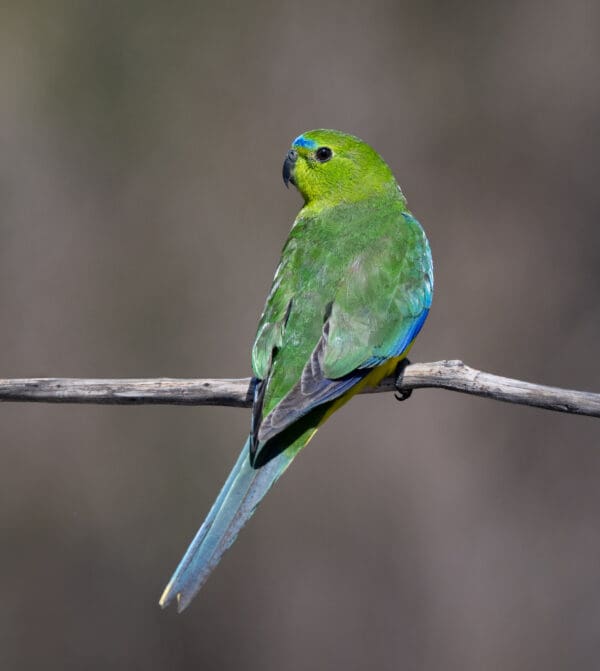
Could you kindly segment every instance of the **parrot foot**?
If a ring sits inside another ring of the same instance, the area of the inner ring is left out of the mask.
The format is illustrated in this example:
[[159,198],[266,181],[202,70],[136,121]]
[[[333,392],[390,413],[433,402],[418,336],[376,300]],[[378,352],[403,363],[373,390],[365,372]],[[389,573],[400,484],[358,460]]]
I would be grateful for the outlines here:
[[396,399],[401,402],[407,400],[412,395],[413,389],[405,389],[401,388],[402,379],[404,370],[410,363],[409,358],[404,358],[398,365],[396,369],[396,378],[395,383],[396,391],[394,395]]

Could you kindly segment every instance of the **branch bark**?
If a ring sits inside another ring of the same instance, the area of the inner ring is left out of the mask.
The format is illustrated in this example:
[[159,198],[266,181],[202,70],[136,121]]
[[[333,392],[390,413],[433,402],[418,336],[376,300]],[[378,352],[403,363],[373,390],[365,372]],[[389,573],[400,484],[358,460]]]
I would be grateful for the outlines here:
[[[13,401],[137,405],[142,404],[215,405],[237,407],[249,407],[252,403],[252,383],[250,379],[179,379],[173,378],[133,379],[29,378],[25,379],[0,379],[0,401]],[[501,401],[531,406],[561,412],[600,417],[600,394],[545,386],[495,375],[474,369],[457,360],[447,360],[438,362],[409,364],[404,370],[399,388],[406,391],[421,388],[442,388]],[[379,386],[362,393],[395,391],[395,378],[386,378]]]

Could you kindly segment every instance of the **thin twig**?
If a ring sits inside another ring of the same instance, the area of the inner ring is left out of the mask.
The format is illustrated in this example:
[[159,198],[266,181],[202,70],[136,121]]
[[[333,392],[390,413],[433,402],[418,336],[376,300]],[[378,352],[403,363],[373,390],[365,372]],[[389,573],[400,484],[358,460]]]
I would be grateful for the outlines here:
[[[252,402],[252,384],[250,379],[178,379],[174,378],[140,379],[31,378],[27,379],[0,379],[0,401],[13,401],[139,405],[144,404],[211,405],[249,407]],[[569,413],[600,417],[600,394],[539,385],[478,371],[456,360],[409,364],[404,370],[399,388],[406,391],[418,388],[441,388],[503,401]],[[377,388],[364,390],[368,393],[396,390],[394,378],[386,378]]]

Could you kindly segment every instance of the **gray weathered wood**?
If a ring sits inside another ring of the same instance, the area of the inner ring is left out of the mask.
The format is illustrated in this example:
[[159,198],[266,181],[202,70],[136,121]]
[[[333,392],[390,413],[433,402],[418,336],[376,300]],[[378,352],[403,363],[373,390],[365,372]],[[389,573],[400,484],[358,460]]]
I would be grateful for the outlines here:
[[[182,379],[172,378],[138,379],[29,378],[25,379],[0,379],[0,401],[20,401],[62,403],[133,404],[215,405],[238,407],[250,407],[252,400],[251,379]],[[600,394],[545,386],[495,375],[474,369],[457,360],[438,361],[440,362],[410,364],[405,368],[400,389],[407,390],[422,388],[441,388],[503,401],[569,413],[600,417]],[[367,393],[391,391],[395,390],[394,378],[387,378],[377,388],[366,390]]]

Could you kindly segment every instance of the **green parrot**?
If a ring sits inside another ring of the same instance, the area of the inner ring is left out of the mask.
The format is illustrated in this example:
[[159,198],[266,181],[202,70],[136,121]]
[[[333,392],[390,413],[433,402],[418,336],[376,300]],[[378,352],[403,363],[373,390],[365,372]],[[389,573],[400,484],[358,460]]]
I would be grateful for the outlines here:
[[408,211],[405,198],[388,166],[370,146],[350,134],[322,129],[304,133],[295,139],[284,161],[283,176],[286,187],[291,181],[305,201],[294,223],[282,253],[258,328],[252,351],[254,392],[250,436],[220,493],[160,598],[162,608],[176,599],[179,613],[187,607],[265,495],[325,420],[365,386],[373,386],[392,373],[406,357],[427,316],[432,301],[433,272],[430,248],[421,224]]

